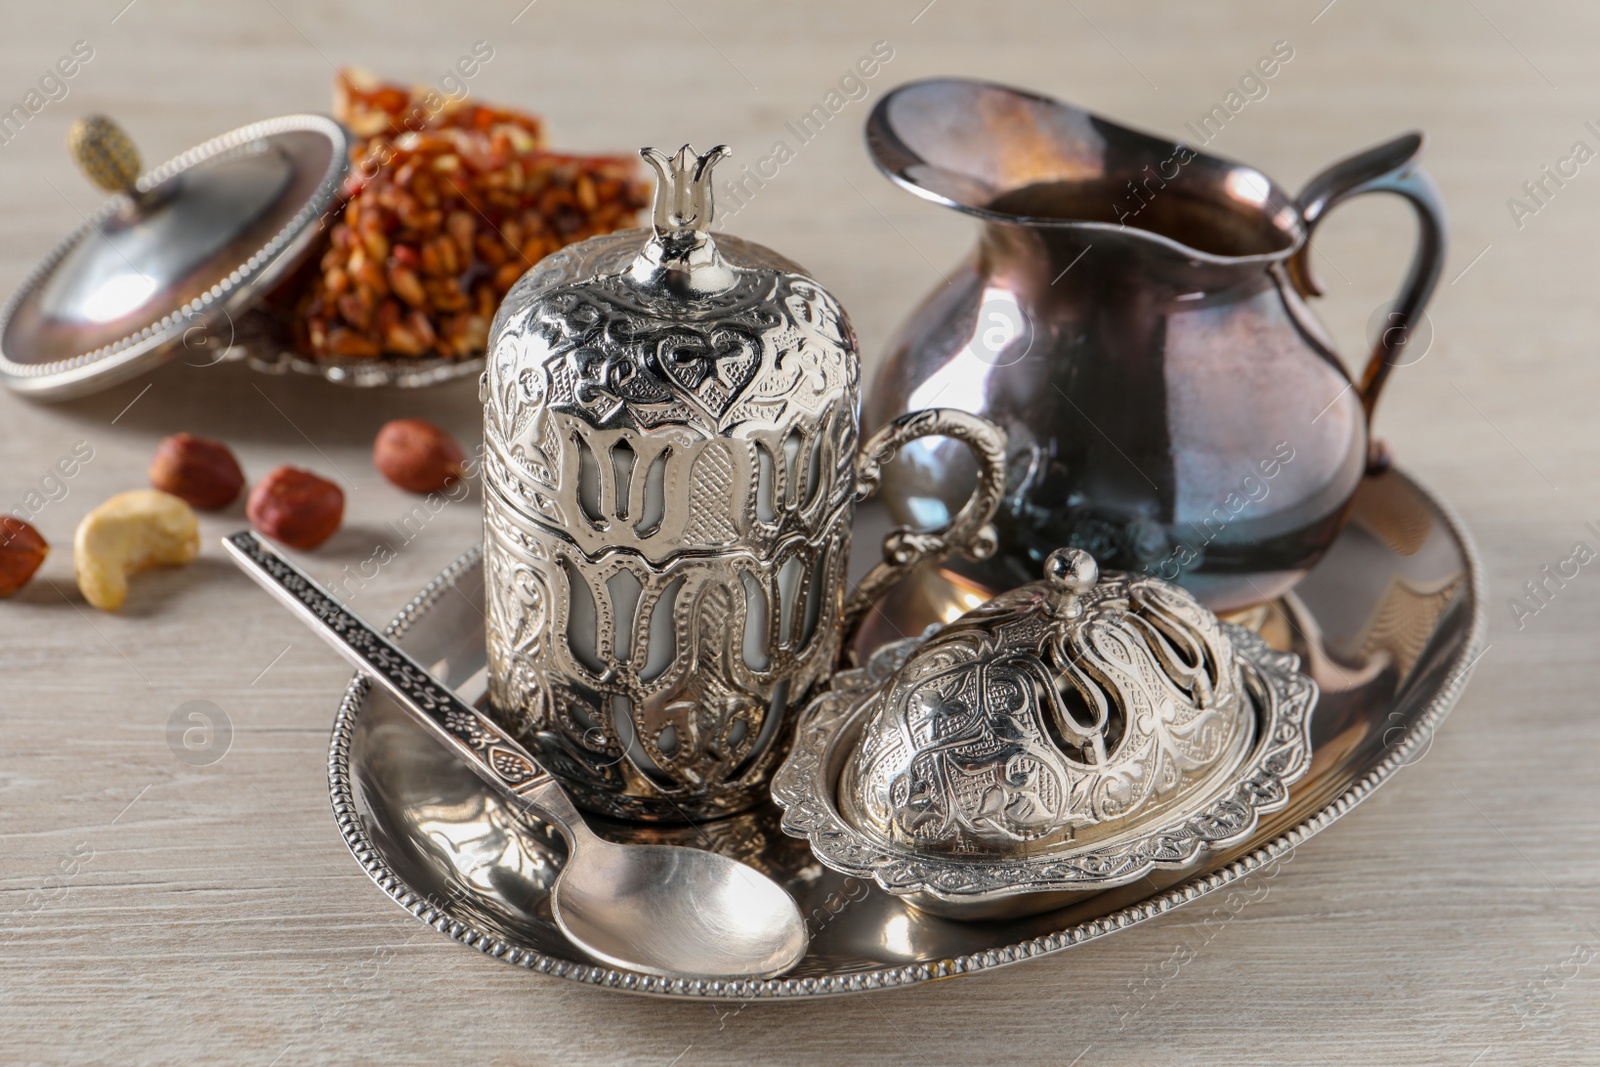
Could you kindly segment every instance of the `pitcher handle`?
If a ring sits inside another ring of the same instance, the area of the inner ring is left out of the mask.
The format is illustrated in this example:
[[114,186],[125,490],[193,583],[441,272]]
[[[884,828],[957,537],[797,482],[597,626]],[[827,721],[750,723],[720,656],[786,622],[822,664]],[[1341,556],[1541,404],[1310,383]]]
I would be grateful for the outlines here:
[[923,533],[901,526],[883,539],[884,558],[868,571],[846,602],[843,614],[843,649],[850,649],[862,619],[884,592],[918,566],[935,564],[958,552],[973,560],[987,559],[997,548],[997,534],[991,521],[1005,489],[1006,433],[989,420],[957,409],[935,408],[905,413],[878,431],[862,447],[855,463],[856,501],[870,499],[881,483],[882,469],[905,444],[922,437],[947,437],[960,441],[972,451],[979,465],[977,488],[945,528]]
[[1295,201],[1305,227],[1305,242],[1287,263],[1289,278],[1302,297],[1321,296],[1323,291],[1310,270],[1310,244],[1314,231],[1328,211],[1352,197],[1372,192],[1390,192],[1404,197],[1416,211],[1419,228],[1417,248],[1388,327],[1382,331],[1361,376],[1358,392],[1370,428],[1376,400],[1401,350],[1409,338],[1409,330],[1426,305],[1439,278],[1446,253],[1446,214],[1436,185],[1416,163],[1425,141],[1421,133],[1411,132],[1342,160],[1310,179]]

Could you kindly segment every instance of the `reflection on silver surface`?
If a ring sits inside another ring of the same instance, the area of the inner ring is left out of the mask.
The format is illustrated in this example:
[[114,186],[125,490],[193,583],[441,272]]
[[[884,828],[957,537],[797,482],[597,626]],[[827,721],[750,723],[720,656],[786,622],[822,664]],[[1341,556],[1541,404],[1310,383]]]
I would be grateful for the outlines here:
[[234,153],[206,160],[171,179],[176,190],[146,212],[115,214],[98,227],[98,241],[86,239],[73,246],[40,289],[40,308],[47,317],[60,323],[105,325],[141,309],[146,299],[172,280],[184,278],[202,269],[207,260],[223,251],[279,202],[295,174],[294,160],[281,148],[265,138],[240,146]]
[[[903,84],[880,97],[866,125],[868,152],[887,178],[923,199],[971,216],[980,223],[976,250],[944,275],[886,347],[862,415],[868,429],[906,410],[943,403],[991,418],[1008,434],[1008,487],[996,520],[1000,550],[976,572],[1002,589],[1032,580],[1047,553],[1067,545],[1089,549],[1106,569],[1152,573],[1184,585],[1214,611],[1231,611],[1279,596],[1293,586],[1335,538],[1368,462],[1370,415],[1392,368],[1410,361],[1409,324],[1419,320],[1444,263],[1447,224],[1438,192],[1418,163],[1423,137],[1410,133],[1332,164],[1293,195],[1254,168],[1149,134],[1036,93],[963,78],[940,78]],[[1336,205],[1378,191],[1407,200],[1418,218],[1413,265],[1363,372],[1349,380],[1309,300],[1322,292],[1310,268],[1314,235]],[[884,494],[891,512],[909,521],[937,522],[971,470],[966,454],[934,440],[912,444],[885,473]]]
[[0,379],[14,389],[44,398],[65,398],[101,389],[150,369],[183,350],[231,337],[236,317],[260,302],[313,245],[319,220],[333,200],[347,167],[348,135],[335,121],[317,115],[292,115],[247,125],[199,145],[139,178],[136,193],[118,192],[37,263],[0,310]]
[[[813,939],[808,957],[785,979],[728,983],[674,982],[592,966],[554,929],[542,894],[563,856],[557,839],[538,823],[521,824],[477,779],[388,702],[357,680],[347,693],[335,731],[330,771],[335,810],[351,849],[381,887],[410,911],[464,943],[523,967],[605,987],[662,995],[733,998],[825,995],[889,987],[994,967],[1069,947],[1152,917],[1242,877],[1331,822],[1424,749],[1433,730],[1457,698],[1483,639],[1482,580],[1470,541],[1446,508],[1396,469],[1364,481],[1349,525],[1323,561],[1289,597],[1251,619],[1271,645],[1298,653],[1323,690],[1315,718],[1313,767],[1292,789],[1288,806],[1265,817],[1249,840],[1216,854],[1195,872],[1162,873],[1046,914],[999,922],[965,923],[924,914],[855,879],[822,869],[801,843],[783,838],[773,809],[675,831],[748,860],[779,878],[798,900]],[[482,578],[474,550],[428,587],[396,622],[409,649],[458,690],[475,677],[482,688]],[[959,580],[935,575],[901,586],[863,631],[862,645],[919,630],[977,592]],[[669,832],[617,824],[596,830],[615,836]]]

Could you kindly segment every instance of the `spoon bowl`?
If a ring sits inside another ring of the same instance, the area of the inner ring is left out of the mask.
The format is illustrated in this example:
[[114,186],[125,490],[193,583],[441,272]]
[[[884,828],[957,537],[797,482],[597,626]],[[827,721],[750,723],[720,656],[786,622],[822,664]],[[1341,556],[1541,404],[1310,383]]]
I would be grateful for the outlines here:
[[658,975],[693,975],[762,978],[784,973],[802,958],[807,948],[806,928],[792,897],[774,882],[741,862],[683,845],[619,845],[596,838],[575,849],[552,889],[552,905],[557,924],[568,938],[605,963]]

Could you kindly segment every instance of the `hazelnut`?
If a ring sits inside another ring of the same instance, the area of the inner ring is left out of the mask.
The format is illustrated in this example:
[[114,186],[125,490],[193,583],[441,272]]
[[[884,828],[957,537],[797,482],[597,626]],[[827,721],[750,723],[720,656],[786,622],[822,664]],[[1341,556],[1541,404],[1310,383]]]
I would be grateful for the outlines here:
[[223,443],[180,432],[164,439],[158,447],[149,469],[149,478],[153,488],[179,497],[195,508],[218,509],[232,503],[243,489],[246,479],[232,451]]
[[48,554],[49,546],[35,528],[25,521],[10,515],[0,517],[0,597],[9,597],[26,585]]
[[247,500],[247,515],[253,526],[261,533],[293,548],[309,550],[323,543],[339,528],[343,515],[344,495],[338,486],[308,471],[288,466],[279,466],[253,487]]
[[374,442],[373,463],[387,480],[401,489],[420,494],[443,490],[453,481],[464,476],[464,454],[460,445],[445,431],[433,423],[420,419],[397,419],[387,423],[380,429]]

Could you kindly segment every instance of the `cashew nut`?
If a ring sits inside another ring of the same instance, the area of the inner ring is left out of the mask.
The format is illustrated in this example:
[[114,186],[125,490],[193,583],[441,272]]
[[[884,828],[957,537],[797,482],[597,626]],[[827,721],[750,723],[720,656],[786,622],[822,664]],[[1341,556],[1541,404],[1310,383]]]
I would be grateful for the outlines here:
[[154,490],[135,490],[117,494],[87,514],[76,529],[74,544],[75,567],[80,591],[90,604],[104,611],[117,610],[127,597],[127,575],[152,566],[187,563],[199,553],[198,521],[192,508],[177,496]]

